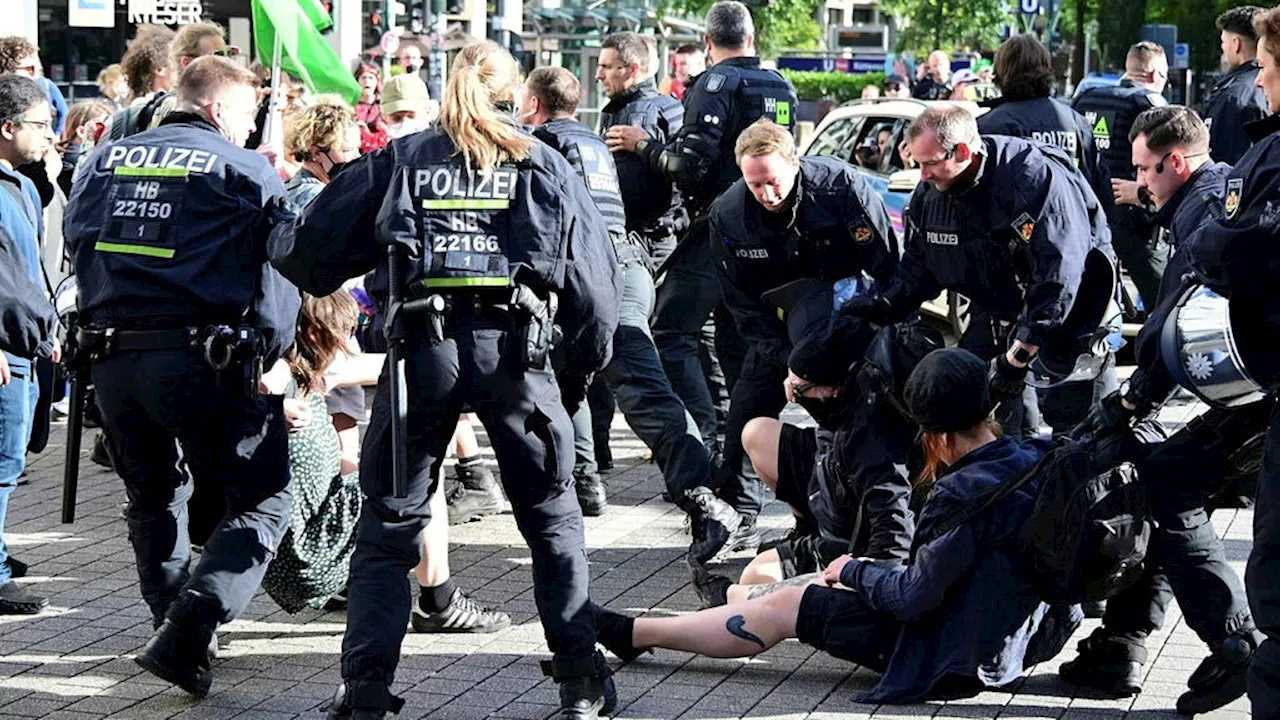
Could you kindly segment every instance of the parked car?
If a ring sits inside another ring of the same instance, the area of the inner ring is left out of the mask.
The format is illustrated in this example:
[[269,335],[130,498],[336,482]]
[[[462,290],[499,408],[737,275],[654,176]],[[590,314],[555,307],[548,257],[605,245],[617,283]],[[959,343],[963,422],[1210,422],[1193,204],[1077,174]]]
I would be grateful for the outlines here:
[[[818,126],[812,137],[802,148],[802,154],[837,157],[853,165],[879,193],[884,201],[896,232],[903,238],[903,212],[912,193],[920,181],[919,169],[906,168],[898,149],[911,122],[930,106],[937,104],[952,104],[964,107],[976,116],[986,111],[972,102],[926,101],[882,98],[873,100],[859,100],[843,104],[829,113]],[[962,294],[945,292],[937,298],[924,304],[921,309],[926,314],[946,322],[957,336],[967,330],[969,301]]]

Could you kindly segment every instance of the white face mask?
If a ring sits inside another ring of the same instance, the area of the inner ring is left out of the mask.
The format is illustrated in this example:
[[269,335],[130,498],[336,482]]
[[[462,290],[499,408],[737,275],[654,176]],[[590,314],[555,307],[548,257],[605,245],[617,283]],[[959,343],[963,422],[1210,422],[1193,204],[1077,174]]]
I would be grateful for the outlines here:
[[415,119],[411,120],[405,120],[401,122],[388,124],[388,133],[392,139],[397,139],[420,131],[426,129],[428,123]]

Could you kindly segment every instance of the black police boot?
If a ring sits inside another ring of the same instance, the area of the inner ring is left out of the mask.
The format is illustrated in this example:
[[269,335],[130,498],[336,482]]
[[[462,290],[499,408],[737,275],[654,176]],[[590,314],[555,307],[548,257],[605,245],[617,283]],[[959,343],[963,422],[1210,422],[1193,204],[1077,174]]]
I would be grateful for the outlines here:
[[487,468],[478,464],[455,465],[453,486],[447,491],[446,500],[448,508],[449,524],[454,525],[467,523],[502,511],[504,498],[499,484],[491,471]]
[[725,545],[723,553],[747,551],[757,552],[761,544],[762,536],[757,524],[757,517],[753,515],[740,515],[740,522],[737,529],[732,533]]
[[692,583],[705,608],[719,607],[728,604],[727,593],[733,582],[730,578],[710,573],[701,565],[689,562],[688,566]]
[[212,682],[212,660],[216,652],[215,625],[200,620],[193,614],[186,614],[178,619],[166,618],[159,628],[136,658],[136,663],[152,674],[179,687],[186,692],[198,698],[206,698]]
[[1178,698],[1176,708],[1181,715],[1192,715],[1207,713],[1227,705],[1245,693],[1248,668],[1253,656],[1263,637],[1257,630],[1231,635],[1208,657],[1201,663],[1188,680],[1189,690]]
[[326,720],[381,720],[387,717],[387,713],[397,714],[404,705],[406,701],[391,694],[385,683],[374,680],[349,680],[339,687],[327,711]]
[[727,503],[719,499],[708,488],[700,486],[686,492],[686,496],[679,505],[690,515],[693,537],[689,554],[690,561],[703,564],[715,557],[737,530],[741,521],[741,516]]
[[611,671],[600,653],[596,652],[592,657],[581,660],[563,662],[559,660],[545,661],[541,663],[544,675],[554,678],[559,686],[561,705],[557,720],[594,720],[603,716],[611,716],[617,705],[617,694]]
[[633,643],[634,618],[620,614],[591,602],[590,608],[594,616],[597,642],[602,645],[614,655],[625,662],[633,661],[649,650],[637,648]]
[[1077,649],[1079,654],[1076,658],[1060,665],[1059,676],[1065,681],[1105,692],[1118,697],[1127,697],[1141,692],[1142,682],[1142,668],[1147,658],[1147,652],[1144,646],[1122,642],[1111,637],[1104,628],[1098,627],[1090,636],[1079,643]]
[[574,481],[577,497],[584,516],[593,517],[600,516],[607,507],[607,497],[603,481],[598,474],[592,474],[575,475]]
[[37,614],[49,604],[47,598],[35,594],[16,582],[10,580],[0,587],[0,615],[32,615]]
[[594,450],[596,463],[600,471],[609,471],[615,469],[615,464],[611,453],[611,449],[606,435],[603,441],[594,441]]
[[1081,604],[1081,608],[1085,618],[1097,619],[1104,618],[1106,606],[1105,601],[1087,601]]
[[17,560],[10,555],[5,562],[9,569],[11,578],[16,579],[25,577],[29,567],[26,563]]
[[95,436],[90,458],[93,463],[105,468],[114,470],[114,463],[105,441],[104,433],[98,432]]

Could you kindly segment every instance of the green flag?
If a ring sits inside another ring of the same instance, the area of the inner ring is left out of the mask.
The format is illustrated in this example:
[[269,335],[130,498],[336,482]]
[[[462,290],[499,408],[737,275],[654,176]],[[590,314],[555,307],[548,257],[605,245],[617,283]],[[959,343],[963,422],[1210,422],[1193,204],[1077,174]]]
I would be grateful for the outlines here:
[[348,69],[319,32],[333,25],[330,17],[317,0],[252,0],[252,8],[256,48],[263,63],[270,66],[277,36],[281,44],[281,68],[299,77],[311,92],[338,94],[354,105],[360,97],[361,89]]

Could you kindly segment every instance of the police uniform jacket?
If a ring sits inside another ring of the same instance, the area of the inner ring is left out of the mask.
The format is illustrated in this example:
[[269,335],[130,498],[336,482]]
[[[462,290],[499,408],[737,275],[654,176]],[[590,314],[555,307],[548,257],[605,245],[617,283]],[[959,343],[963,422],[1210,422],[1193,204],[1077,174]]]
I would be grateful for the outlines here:
[[1088,90],[1073,101],[1073,108],[1084,117],[1091,127],[1096,146],[1103,153],[1112,177],[1130,180],[1136,179],[1136,171],[1133,166],[1129,132],[1138,115],[1150,108],[1168,105],[1162,95],[1126,79],[1116,86],[1096,87]]
[[[621,192],[626,212],[628,231],[647,232],[660,225],[670,230],[676,229],[680,221],[680,199],[671,182],[664,174],[646,164],[637,154],[619,153],[615,157]],[[603,137],[614,125],[635,125],[641,127],[658,145],[670,143],[683,124],[684,106],[673,97],[657,93],[653,80],[646,80],[611,98],[601,113],[600,132]]]
[[684,122],[670,143],[644,142],[637,146],[637,153],[651,168],[659,168],[674,181],[692,217],[707,209],[714,200],[741,176],[734,154],[734,146],[741,131],[761,117],[766,117],[793,131],[797,101],[794,86],[777,71],[761,69],[759,57],[732,57],[719,62],[698,77],[684,97]]
[[1186,241],[1209,217],[1221,217],[1225,183],[1232,166],[1218,162],[1204,164],[1192,174],[1185,183],[1154,216],[1156,224],[1169,230],[1169,241],[1174,250],[1161,281],[1159,300],[1140,331],[1136,341],[1137,366],[1129,381],[1129,395],[1153,403],[1161,403],[1177,385],[1166,368],[1161,355],[1161,337],[1166,319],[1177,304],[1186,285],[1183,278],[1192,271],[1185,247]]
[[78,310],[91,325],[152,328],[157,322],[249,324],[259,330],[268,365],[292,345],[300,301],[298,291],[267,264],[267,239],[273,225],[294,219],[284,202],[285,189],[277,173],[263,156],[230,143],[207,120],[189,113],[174,112],[157,127],[97,148],[77,180],[63,220],[66,250],[72,258],[79,283]]
[[1214,160],[1231,164],[1236,163],[1249,147],[1250,141],[1243,128],[1246,124],[1264,118],[1269,114],[1267,101],[1261,89],[1254,85],[1260,69],[1256,60],[1250,60],[1225,73],[1215,82],[1204,105],[1204,119],[1210,130],[1210,153]]
[[585,125],[573,118],[558,118],[545,123],[533,129],[533,135],[554,149],[564,157],[584,183],[591,197],[604,219],[613,245],[617,248],[627,239],[626,218],[623,199],[620,194],[618,173],[612,154],[603,140]]
[[981,164],[976,179],[968,189],[943,193],[930,182],[918,186],[904,214],[904,254],[896,276],[883,296],[896,316],[904,317],[944,289],[959,291],[996,318],[1017,321],[1016,339],[1042,346],[1061,324],[1075,299],[1089,250],[1098,248],[1111,255],[1109,231],[1096,197],[1064,151],[1017,138],[990,136],[982,138],[983,152],[974,159]]
[[1194,232],[1184,244],[1191,266],[1200,281],[1216,292],[1231,299],[1233,308],[1247,308],[1247,312],[1232,312],[1233,331],[1246,366],[1257,382],[1270,386],[1280,379],[1280,351],[1276,350],[1274,339],[1280,335],[1280,291],[1276,283],[1280,266],[1280,194],[1280,115],[1272,115],[1247,126],[1246,130],[1254,144],[1235,165],[1225,180],[1222,217],[1209,219]]
[[982,104],[990,110],[977,118],[978,129],[982,135],[1005,135],[1028,139],[1065,149],[1087,180],[1104,209],[1113,203],[1110,171],[1105,158],[1095,143],[1092,127],[1085,118],[1064,102],[1054,98],[1043,97],[1017,100],[1001,98]]
[[882,200],[851,165],[831,157],[801,157],[798,177],[787,207],[775,214],[757,203],[743,180],[739,180],[716,201],[711,210],[711,238],[725,303],[744,337],[756,354],[774,366],[786,368],[790,346],[786,327],[762,301],[763,293],[802,277],[833,281],[866,272],[882,284],[891,278],[899,260],[898,242]]
[[537,292],[557,291],[560,300],[556,322],[563,332],[567,372],[587,375],[603,367],[609,361],[612,336],[617,324],[620,275],[605,222],[583,183],[566,160],[548,146],[536,140],[527,159],[502,164],[490,174],[471,173],[449,137],[438,126],[394,141],[349,165],[315,199],[296,222],[278,227],[271,236],[271,262],[305,291],[321,296],[337,290],[345,280],[377,269],[369,290],[385,308],[387,283],[386,246],[396,242],[406,247],[412,259],[405,280],[409,289],[454,284],[457,291],[478,290],[506,270]]

